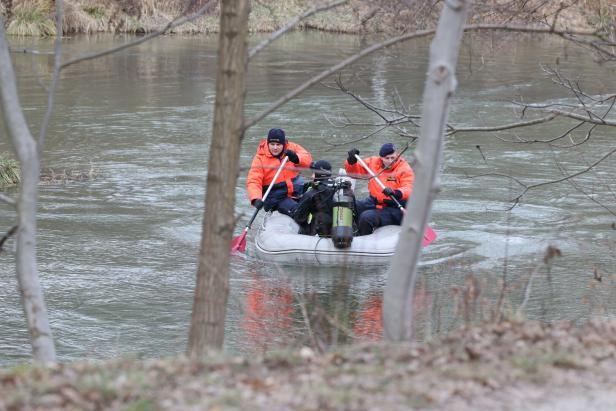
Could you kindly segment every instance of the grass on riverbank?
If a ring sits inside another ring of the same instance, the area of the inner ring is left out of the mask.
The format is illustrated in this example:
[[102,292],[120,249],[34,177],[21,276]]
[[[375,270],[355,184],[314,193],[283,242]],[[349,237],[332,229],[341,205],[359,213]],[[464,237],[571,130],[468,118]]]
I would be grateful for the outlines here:
[[365,344],[342,347],[320,356],[307,348],[291,352],[279,352],[259,357],[244,358],[214,352],[200,360],[189,360],[183,357],[154,360],[125,359],[99,362],[83,362],[49,367],[23,365],[0,371],[0,410],[34,409],[45,410],[168,410],[187,409],[220,410],[405,410],[414,409],[455,410],[546,409],[539,406],[561,401],[578,402],[576,409],[602,410],[616,405],[616,394],[612,390],[616,380],[616,321],[590,321],[579,329],[567,323],[545,326],[529,321],[510,321],[462,329],[444,338],[424,344]]
[[[64,0],[63,34],[104,32],[145,33],[158,30],[175,18],[186,13],[185,2],[180,0],[161,2],[150,0],[129,0],[121,2],[112,0]],[[351,0],[348,4],[313,16],[298,25],[298,29],[312,29],[344,33],[407,32],[434,26],[438,18],[440,8],[434,6],[433,2],[419,1],[410,3],[399,1],[381,1]],[[616,7],[605,0],[589,0],[564,3],[536,1],[507,1],[485,4],[478,2],[469,21],[480,22],[537,23],[541,21],[549,23],[558,14],[562,23],[570,27],[596,27],[613,28],[616,16]],[[14,0],[1,3],[0,12],[5,18],[8,34],[27,36],[55,36],[53,0]],[[265,0],[252,2],[249,28],[250,32],[269,32],[279,29],[296,16],[315,5],[310,0]],[[173,33],[206,33],[218,31],[218,2],[200,18],[174,29]],[[206,2],[202,0],[195,2],[188,12],[193,12]],[[561,3],[567,7],[559,11]]]
[[53,36],[56,32],[55,23],[53,19],[53,5],[49,2],[41,0],[35,1],[31,1],[17,2],[12,11],[12,17],[9,21],[7,27],[7,33],[20,36],[36,36],[40,37]]

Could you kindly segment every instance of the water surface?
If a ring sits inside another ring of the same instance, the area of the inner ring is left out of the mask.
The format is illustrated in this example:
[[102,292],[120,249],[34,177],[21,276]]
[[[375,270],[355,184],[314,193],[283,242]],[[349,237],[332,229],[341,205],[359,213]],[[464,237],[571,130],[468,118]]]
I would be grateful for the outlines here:
[[[40,272],[60,360],[125,355],[168,356],[185,350],[193,295],[210,140],[215,71],[216,37],[165,36],[117,54],[69,67],[63,74],[44,153],[44,168],[95,170],[99,176],[90,182],[41,186],[39,209],[39,254]],[[597,129],[590,144],[571,149],[502,141],[557,136],[572,126],[568,121],[557,121],[532,129],[517,129],[509,132],[457,134],[446,141],[442,174],[442,190],[434,205],[432,225],[440,237],[424,253],[416,302],[420,338],[446,330],[466,320],[488,318],[498,302],[503,279],[507,281],[505,309],[514,311],[521,303],[529,276],[536,271],[525,312],[530,318],[579,320],[594,315],[613,316],[614,216],[598,202],[614,210],[616,160],[609,159],[575,180],[531,190],[513,210],[511,199],[522,192],[519,184],[495,175],[470,179],[484,173],[510,174],[530,185],[585,169],[613,146],[613,129]],[[378,335],[381,299],[386,268],[277,267],[249,256],[233,257],[226,348],[247,353],[291,345],[345,342],[355,338],[374,339]],[[450,122],[458,126],[489,125],[518,121],[514,98],[536,103],[574,100],[545,77],[539,65],[559,62],[563,74],[582,79],[589,93],[604,93],[613,82],[614,71],[596,65],[584,51],[547,37],[466,39],[458,69],[459,86],[451,105]],[[370,134],[375,127],[335,128],[329,120],[344,117],[355,123],[377,123],[379,118],[345,94],[317,85],[248,131],[241,152],[242,173],[236,189],[238,214],[243,214],[237,233],[253,213],[246,199],[245,175],[258,142],[272,126],[284,128],[291,139],[309,149],[315,158],[324,158],[339,167],[353,144],[368,156],[389,140],[402,146],[407,140],[387,131],[353,143],[344,143]],[[256,114],[303,81],[379,39],[301,32],[286,36],[252,60],[248,76],[247,117]],[[428,41],[407,43],[364,59],[344,72],[345,85],[372,104],[391,107],[394,94],[419,114],[428,56]],[[13,251],[1,254],[0,364],[27,360],[30,350],[14,274]],[[54,63],[51,55],[13,54],[22,105],[35,136],[47,102],[36,73],[48,77]],[[132,38],[106,35],[67,38],[63,45],[66,57],[118,45]],[[11,38],[12,45],[50,52],[52,41]],[[562,252],[547,269],[542,259],[549,244]],[[15,216],[5,205],[0,208],[0,221],[7,230]],[[0,151],[9,151],[7,138],[0,140]],[[366,194],[365,186],[359,186],[358,197]],[[593,279],[594,272],[602,276],[602,282]]]

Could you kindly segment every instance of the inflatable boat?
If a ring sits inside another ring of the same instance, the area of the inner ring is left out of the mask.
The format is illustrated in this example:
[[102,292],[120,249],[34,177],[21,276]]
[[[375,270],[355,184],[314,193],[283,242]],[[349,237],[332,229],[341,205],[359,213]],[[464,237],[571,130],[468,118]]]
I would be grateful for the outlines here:
[[377,265],[389,263],[395,251],[401,226],[386,226],[378,228],[370,235],[354,237],[349,248],[340,249],[335,247],[331,238],[298,234],[299,226],[292,218],[274,211],[266,214],[261,225],[255,237],[255,251],[258,258],[270,262],[285,264],[347,265]]

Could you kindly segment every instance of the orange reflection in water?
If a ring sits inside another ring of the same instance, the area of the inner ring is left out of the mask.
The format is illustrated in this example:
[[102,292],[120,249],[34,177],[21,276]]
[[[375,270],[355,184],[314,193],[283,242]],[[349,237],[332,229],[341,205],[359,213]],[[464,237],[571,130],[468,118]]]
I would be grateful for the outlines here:
[[272,286],[266,281],[255,277],[250,283],[246,298],[246,307],[241,326],[252,343],[254,351],[264,352],[271,348],[282,343],[281,339],[288,339],[293,321],[292,315],[294,311],[293,302],[293,292],[289,286]]
[[[369,296],[362,305],[353,328],[353,332],[358,339],[366,341],[378,341],[382,338],[383,328],[382,320],[383,310],[383,303],[382,294]],[[414,311],[414,316],[416,320],[427,313],[431,309],[432,298],[425,287],[418,287],[414,295],[413,303]]]

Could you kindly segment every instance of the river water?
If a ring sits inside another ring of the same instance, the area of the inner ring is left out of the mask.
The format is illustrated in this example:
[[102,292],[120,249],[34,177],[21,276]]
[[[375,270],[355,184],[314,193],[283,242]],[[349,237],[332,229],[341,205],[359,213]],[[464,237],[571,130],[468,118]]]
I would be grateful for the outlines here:
[[[126,355],[153,357],[181,354],[186,346],[195,279],[214,96],[216,37],[165,36],[117,54],[72,66],[63,73],[45,149],[43,167],[60,173],[65,170],[96,171],[93,181],[41,185],[39,207],[39,252],[40,274],[60,359],[105,358]],[[555,137],[575,125],[562,119],[531,129],[518,129],[497,133],[459,133],[447,139],[442,170],[442,190],[434,205],[432,225],[440,237],[423,254],[416,304],[418,338],[441,333],[461,323],[491,318],[501,300],[504,311],[512,313],[522,305],[529,278],[534,278],[523,311],[528,317],[551,321],[614,315],[615,189],[616,160],[610,158],[576,179],[531,190],[513,210],[511,200],[523,190],[518,184],[494,173],[508,174],[531,185],[583,170],[613,147],[614,130],[597,128],[588,144],[568,149],[503,141]],[[279,267],[249,256],[233,256],[225,348],[231,351],[248,353],[301,345],[319,346],[378,337],[380,309],[386,268]],[[564,75],[578,79],[590,94],[613,92],[614,71],[596,64],[586,52],[551,38],[488,37],[464,40],[458,70],[459,85],[451,106],[450,123],[456,126],[486,126],[518,121],[519,113],[512,101],[521,98],[531,103],[576,102],[544,76],[540,64],[558,64]],[[349,143],[376,130],[358,123],[378,123],[378,118],[347,95],[327,87],[317,85],[248,131],[241,152],[242,173],[236,189],[241,230],[252,211],[246,200],[245,175],[258,142],[272,126],[284,128],[291,139],[309,149],[314,155],[340,166],[349,148],[356,145],[365,155],[375,153],[383,142],[407,142],[388,130],[353,143]],[[303,81],[379,39],[308,32],[285,35],[250,63],[246,114],[250,117]],[[343,73],[344,84],[375,106],[391,106],[395,94],[418,115],[428,59],[428,40],[404,44],[363,60]],[[30,347],[16,287],[12,242],[0,258],[0,365],[28,360]],[[12,39],[13,48],[34,48],[42,54],[13,54],[22,106],[36,136],[45,108],[45,93],[36,80],[50,74],[53,64],[51,39]],[[131,37],[105,35],[67,38],[63,43],[65,57],[119,45]],[[3,231],[13,225],[14,213],[4,204],[0,209]],[[557,247],[562,255],[542,263],[547,246]],[[345,118],[356,125],[335,129],[328,120]],[[0,152],[11,149],[3,133]],[[573,138],[581,141],[586,130],[578,129]],[[360,184],[358,197],[367,192]]]

